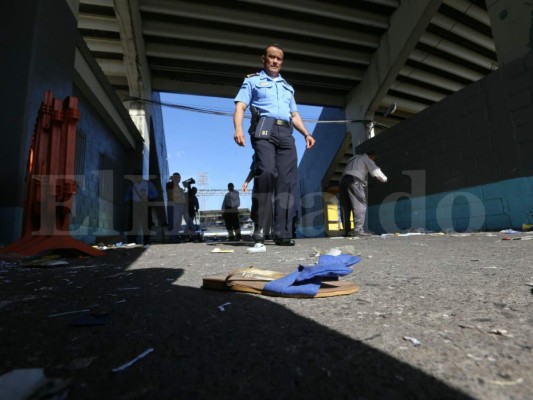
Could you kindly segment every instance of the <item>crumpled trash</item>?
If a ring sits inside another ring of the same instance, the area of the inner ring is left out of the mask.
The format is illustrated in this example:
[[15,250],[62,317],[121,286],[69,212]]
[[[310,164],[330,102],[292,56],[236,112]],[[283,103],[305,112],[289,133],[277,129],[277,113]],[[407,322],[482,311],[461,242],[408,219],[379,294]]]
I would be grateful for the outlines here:
[[342,254],[354,255],[361,256],[360,252],[356,251],[354,246],[348,245],[344,246],[340,246],[332,248],[326,251],[315,247],[313,248],[313,252],[312,256],[317,257],[321,255],[329,255],[336,256]]
[[146,356],[150,353],[154,351],[154,349],[152,348],[148,348],[147,350],[137,356],[133,359],[118,367],[112,369],[113,372],[120,372],[128,368],[135,363]]
[[407,341],[409,341],[416,347],[420,346],[421,344],[421,342],[417,339],[413,337],[405,336],[402,338]]
[[501,230],[500,233],[509,234],[516,234],[521,232],[511,229],[504,229],[506,230]]
[[69,381],[62,379],[55,379],[46,377],[42,368],[35,368],[33,369],[17,369],[0,376],[0,394],[2,399],[9,400],[24,400],[28,399],[37,400],[43,399],[50,400],[61,400],[66,399],[66,391]]
[[247,253],[259,253],[266,252],[266,246],[262,243],[255,243],[254,247],[249,248],[247,249]]
[[223,249],[216,247],[210,252],[213,253],[232,253],[235,251],[232,249]]
[[324,254],[328,255],[333,256],[338,256],[338,255],[342,254],[341,250],[337,248],[333,248],[331,249]]

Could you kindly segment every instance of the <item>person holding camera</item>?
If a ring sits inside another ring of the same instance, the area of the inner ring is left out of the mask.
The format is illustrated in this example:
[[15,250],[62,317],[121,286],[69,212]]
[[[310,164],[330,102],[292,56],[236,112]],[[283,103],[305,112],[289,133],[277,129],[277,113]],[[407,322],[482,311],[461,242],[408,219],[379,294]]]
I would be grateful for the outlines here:
[[294,128],[304,136],[307,150],[314,146],[315,140],[308,132],[298,112],[294,96],[294,88],[279,74],[284,60],[284,52],[279,44],[271,44],[266,47],[261,56],[263,70],[255,74],[247,75],[235,99],[234,124],[234,140],[237,145],[245,147],[245,139],[242,125],[245,111],[249,106],[252,111],[252,123],[249,130],[251,143],[254,150],[255,162],[254,191],[252,201],[257,205],[258,219],[253,235],[255,247],[263,246],[267,225],[272,218],[272,198],[274,194],[274,214],[273,225],[275,236],[275,244],[283,246],[293,246],[291,225],[294,213],[294,196],[296,192],[297,172],[297,156],[295,142],[292,133]]
[[182,221],[186,210],[187,200],[184,189],[180,187],[181,177],[179,173],[175,172],[171,177],[170,181],[166,185],[168,200],[167,214],[168,214],[170,241],[173,242],[177,242],[180,229],[181,229]]

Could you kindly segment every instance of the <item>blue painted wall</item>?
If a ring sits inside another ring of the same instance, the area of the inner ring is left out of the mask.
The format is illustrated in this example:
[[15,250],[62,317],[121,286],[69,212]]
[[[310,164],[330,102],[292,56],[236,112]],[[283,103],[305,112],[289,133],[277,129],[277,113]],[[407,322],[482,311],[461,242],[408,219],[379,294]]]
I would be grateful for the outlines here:
[[533,177],[524,177],[442,193],[425,196],[412,197],[407,192],[396,200],[369,207],[368,214],[368,228],[375,233],[398,232],[422,228],[429,231],[491,231],[511,228],[519,231],[523,224],[533,224]]
[[369,229],[377,233],[419,228],[433,230],[498,230],[510,228],[519,229],[523,223],[532,223],[533,207],[533,52],[518,59],[389,130],[358,146],[357,152],[361,153],[372,147],[379,155],[378,164],[389,178],[387,184],[380,184],[373,179],[369,179],[369,212],[367,220]]
[[[297,234],[300,236],[307,237],[319,237],[324,235],[324,221],[322,195],[323,191],[322,184],[322,180],[336,155],[347,133],[345,124],[322,124],[318,123],[313,133],[316,143],[312,149],[306,150],[300,162],[298,170],[299,177],[298,188],[300,195],[300,205],[299,209],[300,223]],[[343,109],[337,108],[324,108],[318,120],[344,120],[346,117]]]

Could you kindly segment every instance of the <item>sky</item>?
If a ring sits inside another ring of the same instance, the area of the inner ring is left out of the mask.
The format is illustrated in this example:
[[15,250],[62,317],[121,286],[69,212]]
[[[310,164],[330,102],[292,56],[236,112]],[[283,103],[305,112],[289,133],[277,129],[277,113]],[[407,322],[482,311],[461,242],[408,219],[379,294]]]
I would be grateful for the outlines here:
[[[235,184],[235,189],[241,192],[241,187],[249,172],[253,151],[248,136],[244,148],[237,145],[233,139],[234,130],[232,115],[214,115],[163,106],[162,110],[169,169],[170,174],[180,172],[183,181],[190,178],[197,180],[195,185],[199,189],[227,189],[227,184],[231,182]],[[161,93],[161,103],[212,110],[225,113],[232,114],[234,109],[233,99],[177,94]],[[313,132],[315,124],[304,120],[317,120],[323,108],[298,104],[298,110],[306,125],[309,132]],[[207,210],[220,209],[223,200],[222,196],[198,196],[200,204],[200,211]],[[305,141],[302,135],[294,130],[299,163],[305,150]],[[241,208],[251,208],[251,197],[241,194]],[[206,175],[206,185],[200,185],[200,175]],[[249,119],[245,119],[243,125],[245,133],[249,125]],[[253,180],[248,189],[250,193],[253,186]]]

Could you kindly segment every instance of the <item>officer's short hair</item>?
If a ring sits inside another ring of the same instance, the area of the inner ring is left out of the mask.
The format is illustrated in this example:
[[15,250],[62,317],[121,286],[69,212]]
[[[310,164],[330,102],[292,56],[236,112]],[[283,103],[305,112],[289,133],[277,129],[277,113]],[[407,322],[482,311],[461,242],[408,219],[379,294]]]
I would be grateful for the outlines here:
[[272,43],[268,45],[264,48],[262,55],[265,56],[267,55],[267,52],[268,48],[273,47],[277,48],[283,52],[284,52],[283,48],[279,44],[275,43]]

